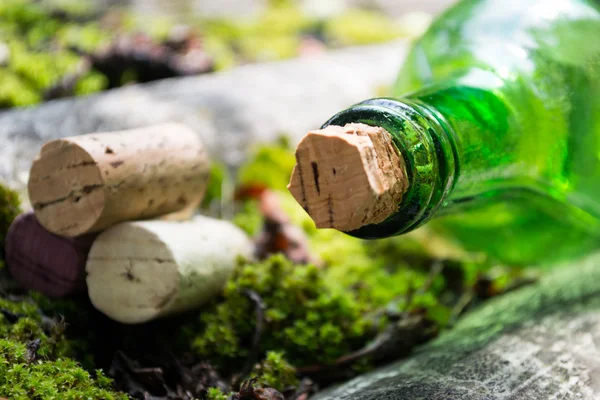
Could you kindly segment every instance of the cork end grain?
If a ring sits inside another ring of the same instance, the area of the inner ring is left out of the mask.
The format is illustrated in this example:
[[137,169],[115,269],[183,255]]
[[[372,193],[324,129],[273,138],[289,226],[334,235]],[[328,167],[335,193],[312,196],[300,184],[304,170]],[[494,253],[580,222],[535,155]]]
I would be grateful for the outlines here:
[[174,256],[168,245],[142,223],[123,223],[113,227],[99,235],[90,251],[86,266],[88,294],[94,307],[116,321],[126,324],[136,324],[146,322],[161,316],[175,298],[180,282],[180,277]]
[[325,129],[308,132],[296,148],[296,163],[288,188],[292,195],[311,217],[318,228],[331,228],[346,232],[358,229],[366,225],[380,223],[396,211],[408,186],[408,181],[403,157],[393,144],[391,136],[385,129],[361,124],[350,124],[343,126],[329,126]]
[[37,218],[40,224],[49,231],[59,235],[68,236],[73,236],[86,231],[95,224],[105,207],[106,194],[104,190],[104,183],[98,165],[91,155],[84,149],[76,144],[69,141],[60,139],[48,142],[42,148],[39,155],[32,164],[28,186],[28,194]]

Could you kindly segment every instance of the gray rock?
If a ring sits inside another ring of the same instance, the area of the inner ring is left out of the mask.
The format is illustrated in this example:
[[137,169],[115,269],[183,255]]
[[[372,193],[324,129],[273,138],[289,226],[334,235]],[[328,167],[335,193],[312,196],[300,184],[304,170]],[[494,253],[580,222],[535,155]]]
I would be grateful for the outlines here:
[[150,84],[131,86],[87,97],[53,101],[34,108],[14,110],[0,113],[0,180],[10,183],[18,188],[25,185],[30,164],[44,142],[56,138],[88,133],[138,127],[166,121],[184,122],[197,131],[213,155],[231,165],[239,163],[251,143],[272,140],[284,132],[296,141],[308,130],[317,128],[335,113],[357,102],[374,96],[378,86],[392,84],[402,63],[407,47],[406,42],[400,41],[378,46],[352,48],[316,56],[282,62],[248,65],[222,73],[165,80]]
[[311,400],[419,400],[554,399],[599,399],[600,393],[600,252],[583,260],[558,267],[535,285],[495,299],[469,314],[453,329],[417,351],[410,357],[360,377],[316,396]]

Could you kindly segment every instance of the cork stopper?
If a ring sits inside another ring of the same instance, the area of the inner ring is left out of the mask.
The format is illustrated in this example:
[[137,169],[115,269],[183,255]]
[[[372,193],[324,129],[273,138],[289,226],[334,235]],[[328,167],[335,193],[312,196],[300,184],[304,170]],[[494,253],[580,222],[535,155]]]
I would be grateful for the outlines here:
[[380,223],[396,211],[408,186],[405,164],[403,157],[393,144],[391,136],[385,129],[361,124],[348,124],[343,127],[339,126],[329,126],[325,129],[308,132],[299,144],[296,150],[297,164],[294,168],[288,189],[301,206],[308,212],[318,228],[332,228],[346,232],[358,229],[366,225]]
[[178,123],[166,123],[120,131],[102,132],[52,140],[43,145],[30,170],[28,185],[28,193],[37,219],[45,229],[60,236],[73,237],[88,233],[99,232],[122,221],[180,215],[184,217],[197,207],[204,196],[209,176],[210,161],[203,145],[195,132],[185,125]]

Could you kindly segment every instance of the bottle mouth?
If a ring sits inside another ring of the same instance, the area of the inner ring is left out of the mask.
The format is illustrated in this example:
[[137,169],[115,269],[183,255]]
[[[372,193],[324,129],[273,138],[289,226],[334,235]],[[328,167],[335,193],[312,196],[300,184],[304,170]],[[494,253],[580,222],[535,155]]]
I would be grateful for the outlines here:
[[345,232],[358,229],[368,224],[379,224],[396,211],[408,187],[405,164],[400,153],[392,141],[391,134],[382,128],[363,124],[348,124],[344,126],[330,125],[324,129],[309,131],[298,144],[295,152],[296,164],[292,172],[288,189],[292,195],[311,217],[318,228],[332,228]]
[[382,128],[391,134],[393,144],[404,158],[408,187],[396,211],[380,223],[365,225],[356,230],[345,232],[352,236],[368,239],[383,238],[409,232],[424,224],[442,205],[446,196],[451,190],[454,184],[456,174],[455,149],[445,123],[431,110],[416,102],[403,99],[376,98],[363,102],[337,114],[322,125],[323,129],[331,125],[343,126],[347,124],[358,123]]

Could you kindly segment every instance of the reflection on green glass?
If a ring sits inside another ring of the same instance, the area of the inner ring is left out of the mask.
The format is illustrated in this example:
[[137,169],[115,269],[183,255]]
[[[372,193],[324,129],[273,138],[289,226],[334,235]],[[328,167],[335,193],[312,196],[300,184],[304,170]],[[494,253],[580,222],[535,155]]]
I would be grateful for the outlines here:
[[468,249],[485,252],[500,261],[511,264],[552,263],[600,247],[600,2],[580,0],[472,0],[460,2],[437,19],[423,37],[414,44],[396,82],[394,98],[368,100],[336,115],[324,125],[360,122],[387,128],[407,161],[410,185],[397,213],[382,223],[364,227],[350,234],[366,238],[379,238],[408,232],[425,223],[457,239]]

